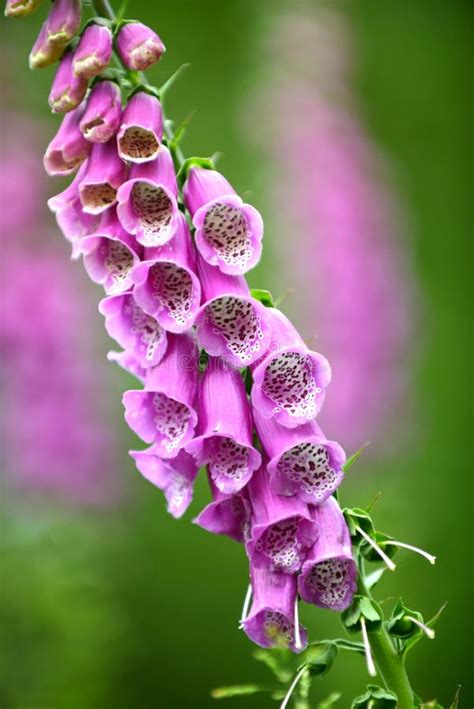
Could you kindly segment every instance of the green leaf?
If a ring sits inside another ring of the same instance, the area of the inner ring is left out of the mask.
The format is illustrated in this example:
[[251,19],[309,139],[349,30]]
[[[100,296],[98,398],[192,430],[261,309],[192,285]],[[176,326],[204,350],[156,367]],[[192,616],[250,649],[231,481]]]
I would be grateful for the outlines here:
[[264,692],[273,692],[277,688],[254,684],[245,684],[241,685],[234,685],[212,689],[210,693],[211,697],[215,699],[221,699],[240,696],[246,696]]
[[160,96],[161,101],[165,95],[174,84],[184,71],[188,69],[192,65],[189,63],[185,63],[180,66],[161,86],[158,90],[159,98]]
[[268,650],[262,648],[254,651],[253,656],[257,661],[263,662],[279,681],[285,684],[289,682],[293,675],[295,670],[295,656],[290,650],[279,648]]
[[318,709],[331,709],[339,700],[342,696],[342,692],[332,692],[327,698],[319,702]]
[[348,632],[352,633],[361,631],[361,617],[363,617],[368,631],[375,631],[380,628],[383,618],[383,614],[381,608],[374,600],[361,595],[354,595],[352,603],[341,615],[341,619]]
[[370,442],[366,442],[362,447],[349,457],[344,465],[343,465],[342,469],[345,473],[350,468],[367,449],[370,445]]
[[336,639],[334,641],[339,650],[343,650],[356,652],[364,656],[365,656],[365,649],[363,643],[356,642],[344,639]]
[[[391,616],[387,622],[387,628],[390,634],[399,639],[401,646],[400,652],[403,657],[416,643],[420,641],[424,634],[433,638],[434,634],[430,629],[429,624],[425,623],[422,615],[420,612],[407,608],[400,597],[393,609]],[[435,623],[440,614],[441,609],[434,618]],[[425,625],[425,630],[417,624],[417,623]]]
[[395,694],[390,691],[381,688],[375,685],[368,685],[366,693],[356,698],[351,705],[351,709],[396,709],[398,700]]
[[270,291],[262,289],[251,289],[250,293],[252,297],[261,303],[266,307],[276,307],[273,297]]
[[320,641],[309,644],[307,648],[299,657],[301,661],[298,671],[306,667],[309,669],[311,675],[316,676],[322,676],[330,670],[336,658],[338,650],[337,645],[332,641]]
[[380,580],[383,575],[387,569],[385,566],[384,566],[374,570],[365,577],[365,585],[368,590],[372,589]]
[[173,131],[173,135],[169,141],[169,147],[171,151],[176,150],[178,147],[186,132],[188,126],[192,120],[196,112],[197,111],[191,111],[188,115],[181,123],[176,130]]
[[182,165],[177,175],[178,181],[181,187],[184,185],[190,169],[193,167],[200,167],[206,169],[214,170],[215,166],[211,158],[207,157],[190,157],[185,160]]

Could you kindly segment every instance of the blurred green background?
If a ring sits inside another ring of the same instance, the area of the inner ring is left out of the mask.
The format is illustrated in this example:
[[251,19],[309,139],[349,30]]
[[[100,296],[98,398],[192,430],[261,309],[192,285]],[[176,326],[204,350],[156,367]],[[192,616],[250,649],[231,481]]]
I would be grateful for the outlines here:
[[[384,493],[374,513],[378,526],[402,540],[414,542],[439,556],[434,568],[418,557],[400,554],[397,572],[381,582],[379,597],[401,597],[429,618],[447,600],[435,642],[422,641],[409,657],[409,669],[417,693],[449,705],[458,684],[462,684],[461,707],[471,707],[474,693],[472,680],[470,570],[472,472],[470,468],[471,359],[469,193],[472,186],[472,106],[469,95],[472,60],[472,4],[466,0],[334,0],[331,4],[348,17],[359,53],[354,83],[368,131],[395,166],[397,188],[410,212],[413,267],[423,302],[418,345],[420,349],[411,394],[416,405],[414,445],[401,445],[388,460],[371,453],[356,466],[343,487],[343,503],[364,506],[379,489]],[[118,370],[113,372],[110,417],[120,432],[123,464],[116,474],[126,483],[126,502],[111,509],[80,511],[70,506],[12,496],[2,505],[0,706],[4,709],[138,709],[217,706],[208,693],[213,686],[265,679],[264,670],[251,658],[252,645],[236,627],[246,586],[247,563],[243,550],[226,538],[214,538],[189,523],[208,497],[201,479],[192,508],[181,522],[167,516],[161,494],[140,478],[125,452],[138,444],[122,421],[120,392],[134,383]],[[293,4],[268,0],[131,0],[129,14],[155,27],[168,46],[166,57],[149,75],[159,84],[184,61],[192,64],[170,95],[167,112],[179,121],[197,109],[183,147],[187,154],[207,155],[222,150],[222,169],[238,191],[252,191],[252,201],[270,224],[278,220],[278,207],[265,201],[265,164],[242,129],[242,106],[258,82],[261,39],[276,12]],[[47,113],[46,98],[53,71],[28,72],[26,57],[40,27],[37,14],[23,21],[1,21],[3,91],[12,109],[26,113],[41,124],[46,143],[57,121]],[[328,676],[313,683],[314,704],[335,688],[343,692],[341,706],[347,707],[368,681],[362,659],[343,656]],[[306,607],[302,616],[313,640],[338,631],[338,620]],[[265,260],[251,276],[252,286],[273,282],[271,230],[267,231]],[[221,701],[222,706],[270,707],[264,697]]]

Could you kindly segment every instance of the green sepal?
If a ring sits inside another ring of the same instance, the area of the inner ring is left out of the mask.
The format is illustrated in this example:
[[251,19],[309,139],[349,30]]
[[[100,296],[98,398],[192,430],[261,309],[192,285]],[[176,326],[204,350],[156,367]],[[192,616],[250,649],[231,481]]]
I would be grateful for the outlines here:
[[358,697],[352,702],[351,709],[396,709],[398,701],[395,694],[376,685],[368,685],[366,693]]
[[352,539],[357,539],[358,542],[361,538],[356,528],[359,527],[370,536],[373,537],[375,533],[373,522],[370,515],[367,511],[360,508],[344,508],[343,513]]
[[276,678],[280,682],[284,684],[288,683],[291,679],[294,673],[295,656],[289,649],[276,648],[269,650],[261,648],[254,651],[253,656],[257,661],[263,662]]
[[271,293],[269,290],[261,289],[250,289],[251,296],[256,300],[266,307],[276,308],[275,302]]
[[409,609],[400,597],[392,611],[391,617],[386,621],[387,629],[390,634],[402,640],[407,640],[416,634],[418,636],[424,632],[415,624],[411,621],[407,619],[407,616],[411,616],[422,623],[425,623],[420,612]]
[[196,113],[193,110],[181,123],[176,130],[173,130],[173,121],[167,121],[167,125],[170,129],[171,135],[168,139],[168,145],[171,151],[175,151],[179,147],[180,143],[184,136],[187,128]]
[[234,685],[216,688],[210,691],[211,697],[215,699],[222,699],[240,696],[249,696],[257,693],[274,692],[278,688],[255,684],[243,684],[241,685]]
[[167,94],[169,90],[174,84],[184,71],[192,65],[189,63],[184,63],[159,87],[158,92],[161,99]]
[[352,641],[345,639],[341,639],[333,640],[339,650],[344,650],[349,651],[356,652],[365,657],[365,648],[363,643]]
[[114,23],[110,20],[104,17],[98,16],[94,16],[96,17],[91,18],[83,25],[79,34],[80,38],[88,26],[96,24],[97,25],[104,26],[112,30]]
[[299,671],[306,667],[312,676],[323,676],[330,670],[337,656],[338,650],[336,643],[332,641],[317,641],[309,644],[307,648],[299,657],[301,663],[298,668]]
[[350,633],[361,632],[361,618],[364,618],[366,627],[369,632],[376,631],[380,629],[383,619],[383,614],[381,608],[377,602],[362,595],[355,595],[351,605],[341,615],[341,620],[346,629]]
[[199,351],[198,367],[200,372],[203,373],[206,369],[209,361],[209,357],[208,353],[204,350],[203,349]]
[[[371,537],[390,559],[394,557],[398,549],[396,546],[392,545],[385,546],[384,542],[394,539],[390,536],[379,532],[374,532]],[[372,562],[381,562],[382,560],[380,556],[377,552],[366,540],[362,539],[359,548],[365,559]]]
[[123,72],[119,69],[108,67],[99,75],[92,78],[90,85],[91,90],[96,84],[102,81],[112,81],[119,85],[119,87],[129,90],[131,86]]
[[387,566],[382,566],[376,569],[368,574],[365,578],[364,582],[367,589],[370,590],[378,583],[383,575],[387,570]]
[[185,160],[182,165],[177,175],[177,178],[181,188],[182,188],[187,178],[189,172],[192,167],[199,167],[211,170],[215,170],[215,166],[212,158],[206,157],[190,157]]
[[133,88],[128,95],[127,100],[128,101],[135,95],[140,92],[146,93],[160,100],[160,95],[158,90],[153,86],[149,84],[143,82],[139,73],[131,71],[126,71],[126,77],[129,81],[133,87]]
[[347,459],[345,463],[342,467],[342,469],[345,473],[355,463],[362,454],[366,451],[370,444],[370,442],[367,442],[358,450]]
[[253,384],[253,379],[251,371],[249,367],[247,367],[243,372],[243,377],[246,390],[246,393],[250,396],[252,390]]

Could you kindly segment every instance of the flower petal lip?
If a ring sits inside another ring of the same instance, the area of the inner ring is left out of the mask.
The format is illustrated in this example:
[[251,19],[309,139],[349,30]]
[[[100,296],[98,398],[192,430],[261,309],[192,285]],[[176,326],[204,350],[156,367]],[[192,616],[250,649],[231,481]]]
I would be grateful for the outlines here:
[[143,23],[137,22],[131,22],[122,26],[118,34],[117,41],[117,50],[122,60],[126,67],[134,71],[144,71],[159,60],[165,51],[165,46],[157,34]]
[[308,504],[319,504],[325,501],[340,485],[344,477],[343,466],[347,457],[339,444],[333,441],[328,441],[316,422],[312,421],[294,428],[289,428],[277,423],[274,418],[265,419],[254,409],[254,419],[258,434],[269,460],[267,467],[271,488],[279,495],[291,496],[295,495]]
[[108,334],[113,339],[126,351],[120,356],[114,356],[113,359],[144,382],[146,373],[149,368],[155,366],[162,360],[167,348],[167,335],[155,319],[145,313],[137,304],[132,293],[125,293],[119,295],[106,297],[99,304],[99,311],[105,318],[105,326]]
[[281,312],[274,308],[268,308],[268,320],[272,333],[267,353],[252,367],[253,381],[251,396],[253,407],[265,418],[274,417],[282,425],[292,428],[311,420],[319,413],[324,401],[326,388],[331,381],[331,371],[329,363],[323,355],[309,350],[291,323]]
[[213,501],[207,505],[193,521],[196,524],[207,531],[216,534],[227,536],[239,543],[243,543],[246,539],[248,534],[251,512],[250,504],[247,498],[245,489],[233,495],[227,495],[219,491],[210,478],[209,483],[213,497]]
[[183,189],[183,196],[185,204],[192,217],[204,206],[217,199],[228,196],[237,196],[235,190],[223,175],[218,171],[197,166],[192,166],[189,171]]
[[193,338],[190,333],[179,335],[169,334],[167,352],[159,364],[147,371],[144,390],[129,390],[122,396],[125,409],[125,419],[134,432],[147,443],[155,442],[160,456],[166,458],[174,458],[192,437],[197,421],[197,414],[195,406],[198,378],[198,352]]
[[115,204],[118,187],[125,181],[127,173],[127,167],[117,154],[114,139],[106,143],[98,143],[94,144],[87,162],[85,173],[79,185],[79,194],[84,212],[90,214],[100,214],[110,207]]
[[133,288],[132,272],[133,268],[140,260],[141,249],[132,235],[128,234],[120,225],[113,209],[105,213],[97,232],[79,241],[79,247],[83,256],[84,266],[91,280],[103,286],[107,295],[119,294]]
[[301,652],[307,646],[307,633],[304,627],[299,625],[300,645],[296,646],[295,637],[294,608],[297,596],[297,586],[296,577],[284,574],[276,574],[263,569],[257,569],[251,566],[251,581],[253,600],[249,614],[242,624],[244,631],[253,642],[265,648],[288,648],[295,652]]
[[138,470],[144,478],[163,491],[167,502],[167,510],[173,517],[180,518],[185,512],[191,503],[193,495],[193,485],[198,473],[198,469],[193,459],[184,450],[180,451],[176,457],[171,459],[162,459],[156,453],[155,445],[142,451],[130,451],[130,455],[135,461]]
[[176,333],[185,332],[193,326],[201,301],[201,284],[195,272],[195,260],[192,242],[184,215],[178,214],[178,226],[176,236],[164,246],[157,249],[145,249],[146,260],[141,262],[133,270],[132,277],[135,284],[134,293],[136,301],[144,311],[154,317],[164,329]]
[[112,81],[101,80],[96,83],[88,96],[85,111],[80,123],[80,129],[87,141],[95,143],[105,143],[115,136],[120,123],[121,113],[121,94],[118,85]]
[[254,568],[263,568],[288,574],[293,574],[299,571],[309,549],[318,537],[318,530],[308,506],[296,497],[286,497],[278,495],[270,488],[267,470],[264,464],[252,477],[248,486],[249,497],[252,508],[252,520],[250,537],[246,544],[247,554]]
[[207,464],[210,478],[219,491],[226,494],[236,493],[245,486],[261,463],[261,455],[253,446],[252,433],[253,429],[250,409],[243,381],[239,373],[222,360],[210,358],[205,372],[200,381],[198,400],[198,417],[199,423],[195,438],[186,445],[186,450],[194,455],[199,466]]
[[75,75],[88,79],[98,75],[107,67],[112,57],[113,45],[113,39],[111,31],[108,27],[94,23],[86,27],[80,39],[74,55],[73,69]]
[[10,17],[23,17],[28,15],[35,11],[39,6],[43,0],[7,0],[5,8],[5,16]]
[[[123,351],[119,352],[112,350],[107,353],[107,359],[109,362],[113,362],[117,364],[125,371],[133,376],[142,384],[144,383],[146,374],[146,369],[139,364],[131,351]],[[123,296],[113,296],[109,298],[119,298]]]
[[72,51],[66,51],[61,60],[58,69],[54,78],[49,96],[49,104],[53,112],[58,113],[66,113],[77,107],[83,100],[87,91],[88,83],[86,79],[74,76],[73,69],[73,59],[74,55]]
[[148,248],[162,246],[167,243],[173,238],[180,223],[180,214],[177,201],[178,190],[172,157],[166,146],[162,146],[155,160],[139,164],[132,164],[129,175],[129,179],[122,185],[117,194],[119,219],[126,230],[136,235],[138,241]]
[[125,108],[122,115],[121,124],[117,136],[117,149],[121,158],[134,163],[144,163],[155,159],[159,152],[163,135],[163,116],[160,102],[156,97],[141,91],[132,96]]
[[81,0],[55,0],[50,10],[46,23],[46,29],[48,41],[53,44],[66,45],[76,34],[79,30],[81,23],[81,18],[82,4]]
[[79,128],[80,123],[86,106],[82,104],[65,116],[58,131],[55,136],[48,145],[44,158],[44,165],[46,172],[50,175],[66,175],[71,173],[79,167],[89,154],[91,145],[84,138]]
[[260,358],[267,349],[270,336],[267,320],[266,308],[250,296],[249,288],[243,276],[231,276],[223,273],[218,269],[207,264],[203,259],[198,257],[198,274],[201,281],[203,303],[196,317],[197,337],[199,345],[210,355],[221,356],[237,368],[248,365]]
[[342,513],[337,502],[334,497],[329,497],[323,504],[315,507],[313,511],[315,521],[319,530],[319,535],[304,564],[298,580],[299,593],[305,602],[336,611],[342,611],[348,607],[357,588],[357,568],[353,559],[350,535]]
[[30,69],[46,68],[60,59],[65,51],[64,45],[58,44],[54,44],[49,41],[47,34],[47,23],[44,22],[32,48],[29,57],[29,63]]

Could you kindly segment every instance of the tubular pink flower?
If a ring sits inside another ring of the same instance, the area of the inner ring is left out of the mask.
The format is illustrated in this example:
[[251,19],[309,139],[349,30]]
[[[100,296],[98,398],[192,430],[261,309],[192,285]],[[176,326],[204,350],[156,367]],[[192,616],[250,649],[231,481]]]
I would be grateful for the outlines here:
[[97,232],[81,240],[79,244],[80,250],[84,257],[84,268],[93,282],[103,285],[106,295],[114,295],[122,293],[132,288],[133,284],[132,277],[132,268],[140,262],[141,248],[136,243],[135,239],[122,228],[115,214],[115,210],[112,209],[105,213]]
[[111,31],[108,27],[94,23],[86,27],[81,37],[74,56],[73,69],[75,75],[87,79],[97,76],[106,69],[111,59],[113,46],[113,39]]
[[84,113],[84,105],[80,105],[64,117],[57,133],[48,146],[44,158],[44,165],[46,172],[50,175],[66,175],[71,173],[83,162],[90,152],[90,144],[84,137],[78,127]]
[[330,610],[341,611],[349,606],[357,587],[356,581],[357,569],[352,556],[350,535],[342,513],[335,498],[329,497],[323,504],[314,508],[314,518],[320,533],[304,564],[298,581],[299,592],[304,601]]
[[84,176],[79,186],[79,193],[84,212],[88,214],[100,214],[116,202],[117,189],[125,180],[127,173],[127,168],[117,154],[114,140],[104,144],[98,143],[93,145]]
[[23,17],[29,15],[36,10],[39,6],[43,0],[7,0],[4,14],[8,17]]
[[123,112],[121,123],[117,136],[117,146],[120,157],[134,163],[144,163],[155,159],[159,152],[163,135],[163,119],[160,101],[155,97],[143,91],[134,94],[127,104]]
[[224,535],[229,537],[242,544],[249,536],[251,509],[245,490],[241,490],[238,494],[226,495],[219,491],[210,478],[209,482],[213,498],[213,501],[207,505],[195,519],[194,523],[213,534]]
[[252,419],[245,387],[240,373],[230,367],[222,360],[210,359],[206,370],[200,382],[198,402],[198,414],[199,424],[196,437],[186,445],[186,450],[194,455],[199,466],[208,465],[209,475],[220,492],[227,494],[236,493],[246,485],[254,472],[261,464],[261,454],[253,447],[252,432]]
[[165,330],[176,333],[185,332],[192,327],[201,302],[201,285],[195,273],[195,258],[191,239],[184,215],[180,215],[177,234],[170,243],[158,249],[146,249],[146,260],[137,265],[133,270],[132,277],[135,284],[134,295],[136,301],[145,312],[154,317]]
[[98,81],[92,89],[88,97],[85,111],[80,123],[80,129],[85,138],[89,141],[95,143],[107,143],[116,133],[120,124],[121,112],[121,94],[118,85],[112,81]]
[[133,22],[122,26],[119,32],[117,40],[117,50],[123,62],[127,68],[136,71],[143,71],[158,61],[165,51],[165,47],[158,35],[147,26],[139,22]]
[[274,418],[266,419],[254,410],[255,425],[261,442],[269,459],[267,467],[270,478],[270,486],[279,495],[291,496],[296,495],[307,504],[319,504],[328,498],[342,482],[344,475],[342,468],[346,460],[345,453],[338,443],[327,440],[318,425],[313,421],[294,428],[284,427],[277,423]]
[[[105,318],[105,325],[107,332],[125,351],[129,363],[120,362],[121,366],[135,374],[140,379],[144,380],[146,370],[157,365],[162,359],[166,351],[167,345],[167,334],[153,317],[148,315],[138,306],[132,293],[125,293],[121,295],[106,297],[99,304],[99,310]],[[140,370],[136,369],[130,355],[139,366]],[[118,360],[118,356],[113,356],[114,361]]]
[[194,482],[198,473],[198,469],[192,457],[182,450],[178,454],[174,459],[163,459],[155,454],[155,445],[151,447],[143,451],[130,451],[130,455],[135,461],[138,471],[149,481],[163,492],[167,501],[167,510],[174,518],[180,518],[190,505],[193,497]]
[[82,4],[81,0],[54,0],[49,13],[46,23],[46,30],[48,41],[53,44],[65,45],[78,33],[81,23],[81,16]]
[[299,643],[296,643],[295,632],[295,605],[297,601],[296,577],[285,574],[272,573],[266,569],[251,568],[251,582],[253,597],[253,603],[249,614],[242,624],[244,631],[253,642],[265,648],[288,648],[295,652],[300,652],[307,646],[307,632],[303,626],[299,626]]
[[178,188],[172,159],[168,148],[161,146],[158,156],[152,161],[140,165],[132,164],[127,182],[122,185],[117,194],[119,219],[126,230],[135,235],[139,242],[148,247],[155,247],[162,246],[172,239],[180,222],[177,200]]
[[267,469],[263,466],[253,476],[249,483],[248,489],[252,510],[252,522],[250,539],[246,542],[246,550],[252,565],[256,568],[265,568],[271,571],[293,574],[299,571],[306,558],[309,549],[317,539],[318,529],[306,504],[295,497],[286,497],[275,494],[270,488]]
[[243,274],[255,266],[261,256],[263,231],[263,221],[259,212],[252,206],[244,203],[224,177],[216,171],[200,167],[191,167],[183,191],[186,205],[192,216],[196,232],[195,236],[197,248],[205,260],[225,273],[233,275]]
[[196,318],[198,344],[210,355],[221,356],[237,367],[247,366],[262,356],[267,349],[270,333],[267,323],[267,309],[250,296],[249,288],[243,276],[231,276],[223,273],[217,268],[209,265],[202,259],[198,258],[198,274],[201,282],[203,303]]
[[274,308],[267,308],[267,317],[272,333],[272,339],[267,353],[263,359],[254,366],[253,371],[252,404],[264,418],[274,417],[279,424],[292,428],[315,418],[322,406],[326,389],[331,379],[331,372],[329,364],[323,356],[308,349],[292,324],[281,312]]
[[52,84],[51,90],[49,96],[49,104],[53,112],[60,113],[66,113],[77,107],[82,101],[86,93],[88,84],[86,79],[74,76],[73,69],[73,59],[74,55],[72,51],[67,51],[62,58]]
[[174,458],[192,437],[197,421],[197,413],[194,407],[198,381],[198,352],[192,336],[186,333],[181,335],[168,334],[168,346],[166,354],[159,364],[147,371],[144,391],[130,390],[124,393],[125,418],[131,429],[146,443],[156,443],[156,454],[164,458]]
[[64,51],[64,45],[60,44],[54,44],[48,40],[47,26],[47,22],[44,22],[29,55],[29,65],[31,69],[45,68],[60,59]]

